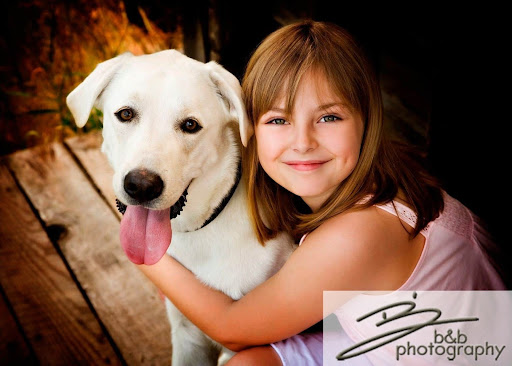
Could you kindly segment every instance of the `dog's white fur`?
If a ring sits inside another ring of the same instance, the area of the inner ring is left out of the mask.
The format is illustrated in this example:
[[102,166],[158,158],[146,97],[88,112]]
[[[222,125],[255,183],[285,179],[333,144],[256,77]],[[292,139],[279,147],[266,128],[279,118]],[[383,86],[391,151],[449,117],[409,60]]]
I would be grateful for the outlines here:
[[[215,62],[201,63],[171,49],[149,55],[137,56],[126,53],[102,63],[68,96],[67,103],[79,127],[84,126],[94,105],[103,112],[103,143],[102,148],[114,170],[113,185],[117,197],[126,204],[135,204],[123,189],[124,176],[133,169],[143,168],[159,174],[164,182],[163,194],[145,206],[152,209],[161,209],[172,206],[190,183],[186,205],[178,217],[172,220],[173,236],[168,252],[194,273],[202,282],[222,291],[234,299],[238,299],[276,272],[284,263],[295,247],[289,236],[283,233],[263,246],[257,242],[249,219],[246,198],[246,188],[242,179],[230,201],[216,219],[202,229],[198,229],[209,217],[235,182],[240,155],[240,139],[245,146],[252,133],[242,102],[240,84],[234,76]],[[167,299],[166,306],[172,330],[173,365],[216,365],[222,346],[205,335],[182,315]],[[184,133],[178,126],[189,117],[201,123],[202,130],[194,134]],[[122,123],[113,114],[123,107],[130,107],[137,113],[133,121]]]

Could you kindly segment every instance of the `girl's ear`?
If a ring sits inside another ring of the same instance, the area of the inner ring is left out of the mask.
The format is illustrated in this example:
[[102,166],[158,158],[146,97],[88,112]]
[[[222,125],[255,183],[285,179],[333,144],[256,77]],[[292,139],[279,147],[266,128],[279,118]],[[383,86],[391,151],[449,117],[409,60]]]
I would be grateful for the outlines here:
[[242,144],[246,147],[249,140],[253,133],[253,128],[249,121],[243,101],[242,96],[242,92],[240,84],[236,77],[213,60],[205,64],[210,74],[210,76],[214,84],[218,89],[221,95],[229,106],[229,112],[234,119],[238,121]]
[[92,73],[67,96],[66,101],[67,105],[71,112],[77,126],[81,128],[85,125],[92,109],[98,98],[111,81],[116,72],[127,59],[134,56],[130,52],[126,52],[118,56],[98,64]]

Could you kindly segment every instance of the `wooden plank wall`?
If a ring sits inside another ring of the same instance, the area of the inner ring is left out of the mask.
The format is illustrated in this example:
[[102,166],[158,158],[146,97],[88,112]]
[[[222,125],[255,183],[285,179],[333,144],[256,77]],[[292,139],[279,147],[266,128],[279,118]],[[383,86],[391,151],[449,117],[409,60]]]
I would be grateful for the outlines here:
[[[0,167],[0,216],[0,284],[5,303],[0,302],[2,329],[10,329],[7,336],[2,330],[0,342],[11,345],[20,359],[36,359],[43,364],[102,364],[155,365],[171,363],[170,329],[163,305],[155,288],[124,255],[119,243],[119,216],[114,210],[115,205],[111,188],[112,173],[104,156],[99,151],[100,135],[91,135],[70,140],[65,145],[57,143],[18,152],[9,156]],[[1,349],[2,354],[9,355],[9,351]]]

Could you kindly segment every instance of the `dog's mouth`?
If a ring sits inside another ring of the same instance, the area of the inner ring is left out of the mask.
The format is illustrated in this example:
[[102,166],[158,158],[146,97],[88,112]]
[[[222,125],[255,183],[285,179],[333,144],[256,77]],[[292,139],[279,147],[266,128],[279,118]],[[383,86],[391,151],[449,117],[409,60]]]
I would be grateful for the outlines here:
[[125,205],[116,199],[116,204],[119,210],[123,215],[120,227],[120,241],[122,247],[130,261],[136,264],[142,264],[151,265],[157,263],[165,254],[171,242],[172,236],[171,220],[179,215],[185,206],[187,194],[187,188],[175,204],[168,208],[161,210],[151,210],[139,205]]
[[[170,207],[170,219],[173,219],[177,217],[181,212],[185,206],[187,201],[186,196],[187,198],[188,192],[188,186],[183,193],[179,198],[175,204]],[[127,207],[127,206],[116,198],[116,206],[119,212],[124,215],[126,211]]]

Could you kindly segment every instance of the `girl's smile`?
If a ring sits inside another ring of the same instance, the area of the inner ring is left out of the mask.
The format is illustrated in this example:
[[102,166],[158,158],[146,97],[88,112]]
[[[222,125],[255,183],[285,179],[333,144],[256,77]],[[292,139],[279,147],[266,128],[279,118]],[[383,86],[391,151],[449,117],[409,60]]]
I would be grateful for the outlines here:
[[306,160],[302,161],[285,161],[284,163],[286,164],[292,168],[298,171],[311,171],[315,170],[319,168],[324,164],[330,161],[331,160]]
[[259,161],[266,173],[276,182],[293,193],[301,197],[312,210],[316,211],[334,191],[353,171],[358,161],[363,132],[363,125],[360,119],[350,111],[330,88],[329,83],[321,72],[310,71],[303,78],[297,91],[291,115],[287,115],[284,109],[284,99],[278,100],[275,106],[260,117],[255,129]]

